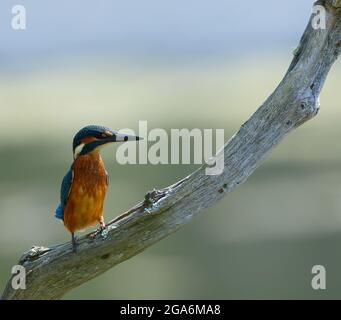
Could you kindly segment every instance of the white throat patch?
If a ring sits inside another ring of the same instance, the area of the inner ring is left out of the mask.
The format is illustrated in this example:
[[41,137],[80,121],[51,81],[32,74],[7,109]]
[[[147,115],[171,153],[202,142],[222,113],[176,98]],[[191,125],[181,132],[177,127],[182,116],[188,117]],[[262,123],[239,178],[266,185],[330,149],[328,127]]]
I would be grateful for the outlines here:
[[79,145],[75,148],[74,155],[74,159],[76,159],[82,151],[85,144],[83,143]]

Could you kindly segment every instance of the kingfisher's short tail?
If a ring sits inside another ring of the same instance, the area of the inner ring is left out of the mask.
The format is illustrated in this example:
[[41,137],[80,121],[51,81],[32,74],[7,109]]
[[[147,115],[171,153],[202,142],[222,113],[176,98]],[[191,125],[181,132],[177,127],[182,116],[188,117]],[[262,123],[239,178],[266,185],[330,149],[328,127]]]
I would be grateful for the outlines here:
[[64,216],[63,208],[62,207],[60,203],[59,205],[56,209],[55,212],[55,216],[58,220],[59,219],[63,220]]

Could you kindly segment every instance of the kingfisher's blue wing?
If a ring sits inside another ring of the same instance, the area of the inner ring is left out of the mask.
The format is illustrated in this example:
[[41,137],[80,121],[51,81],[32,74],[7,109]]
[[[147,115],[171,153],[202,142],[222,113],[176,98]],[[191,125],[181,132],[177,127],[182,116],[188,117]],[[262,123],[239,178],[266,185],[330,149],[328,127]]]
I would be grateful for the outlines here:
[[73,177],[72,168],[71,168],[64,177],[61,186],[61,190],[60,199],[61,201],[55,212],[55,217],[59,219],[63,220],[64,216],[64,209],[66,205],[71,189]]

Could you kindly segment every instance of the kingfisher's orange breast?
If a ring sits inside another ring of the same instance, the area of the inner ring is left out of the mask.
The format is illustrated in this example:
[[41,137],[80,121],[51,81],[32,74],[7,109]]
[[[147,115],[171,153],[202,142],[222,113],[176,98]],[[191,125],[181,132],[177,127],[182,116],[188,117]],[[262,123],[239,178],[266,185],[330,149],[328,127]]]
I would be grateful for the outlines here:
[[91,152],[91,153],[78,157],[75,161],[73,167],[73,178],[71,190],[64,211],[64,223],[70,232],[74,232],[99,223],[103,217],[103,211],[104,201],[108,186],[107,179],[107,174],[101,157],[99,152]]

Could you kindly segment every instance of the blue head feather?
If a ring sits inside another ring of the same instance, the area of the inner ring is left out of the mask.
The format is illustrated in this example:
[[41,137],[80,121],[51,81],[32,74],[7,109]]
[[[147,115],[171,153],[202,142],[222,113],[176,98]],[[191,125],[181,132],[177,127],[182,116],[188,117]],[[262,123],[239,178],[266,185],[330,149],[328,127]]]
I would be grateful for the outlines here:
[[94,137],[100,139],[105,131],[111,131],[111,129],[103,126],[95,125],[88,125],[80,130],[74,137],[73,142],[73,152],[74,152],[76,147],[80,144],[82,140],[88,137]]

